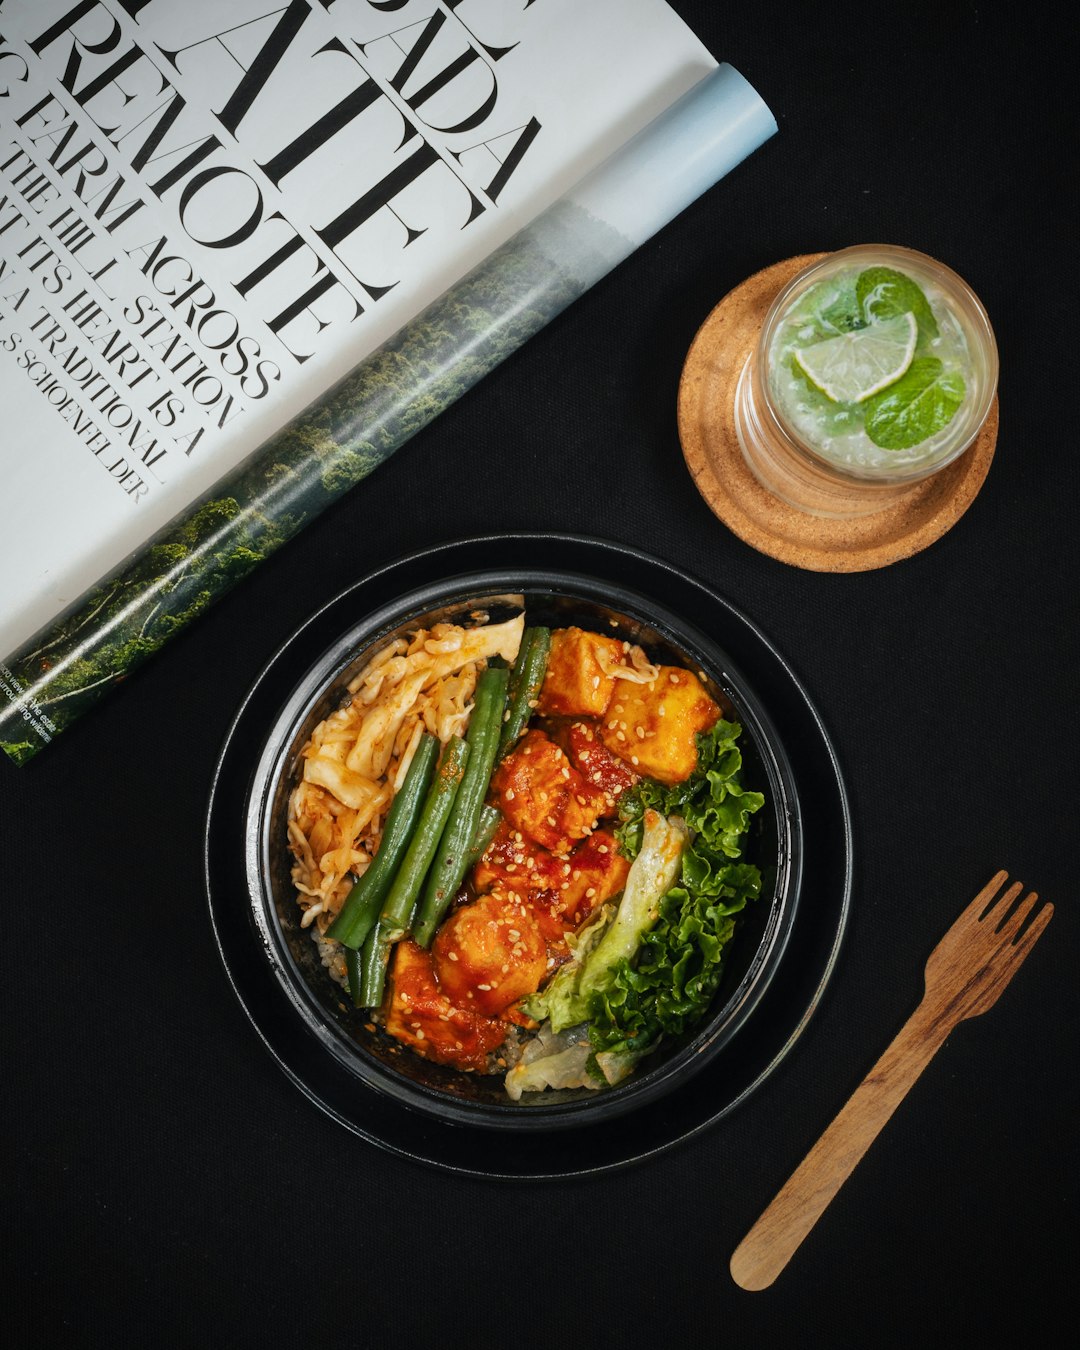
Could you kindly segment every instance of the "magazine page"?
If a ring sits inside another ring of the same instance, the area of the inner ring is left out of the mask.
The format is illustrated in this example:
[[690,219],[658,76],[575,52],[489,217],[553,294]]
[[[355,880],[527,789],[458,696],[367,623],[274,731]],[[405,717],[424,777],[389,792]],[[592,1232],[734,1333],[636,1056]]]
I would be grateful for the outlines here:
[[722,64],[571,190],[458,281],[187,509],[0,666],[0,748],[16,763],[25,763],[143,661],[193,621],[215,600],[381,462],[777,130],[772,114],[746,80],[730,66]]
[[6,414],[0,465],[8,511],[0,544],[0,655],[11,653],[401,329],[403,325],[716,67],[716,61],[660,0],[232,0],[1,0],[0,31],[0,381]]

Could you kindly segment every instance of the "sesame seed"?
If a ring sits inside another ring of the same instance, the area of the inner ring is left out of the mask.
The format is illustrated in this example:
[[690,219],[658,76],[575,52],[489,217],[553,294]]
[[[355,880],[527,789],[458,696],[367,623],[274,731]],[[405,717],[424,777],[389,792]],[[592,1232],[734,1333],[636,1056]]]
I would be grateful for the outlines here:
[[521,935],[519,931],[515,929],[510,929],[508,935],[511,939],[516,942],[520,939]]
[[484,991],[486,992],[491,990],[491,983],[481,983],[477,985],[478,990]]
[[513,862],[506,864],[505,870],[509,873],[515,871],[517,864]]
[[598,848],[598,852],[602,854],[608,854],[609,850],[608,846],[604,845],[600,845]]
[[509,963],[503,963],[501,967],[501,973],[508,973],[510,968]]
[[568,767],[563,767],[561,771],[563,778],[568,780],[570,777],[570,771]]
[[507,788],[504,794],[505,800],[510,801],[514,800],[515,796],[514,790],[511,788]]
[[615,704],[613,710],[617,714],[625,712],[624,705],[620,704]]
[[596,894],[596,889],[593,887],[588,887],[585,892],[586,898],[593,898]]
[[631,758],[631,762],[635,765],[639,765],[639,760],[638,756],[634,755]]
[[459,958],[458,954],[454,951],[449,951],[448,956],[450,961],[457,962]]
[[416,1038],[419,1042],[425,1040],[425,1035],[423,1030],[417,1030],[416,1034]]
[[556,824],[554,817],[550,815],[546,817],[546,823],[554,828]]
[[663,718],[666,714],[666,707],[661,704],[658,710],[658,716]]
[[669,680],[673,685],[678,685],[680,681],[678,675],[674,673],[669,674]]
[[611,719],[607,724],[608,729],[614,729],[617,727],[618,723],[617,719]]
[[635,729],[635,733],[639,739],[645,739],[645,732],[643,727],[637,726]]
[[592,680],[592,686],[594,690],[599,688],[600,683],[600,679],[599,675],[595,675]]
[[616,735],[616,739],[621,742],[625,742],[626,738],[625,733],[620,730]]

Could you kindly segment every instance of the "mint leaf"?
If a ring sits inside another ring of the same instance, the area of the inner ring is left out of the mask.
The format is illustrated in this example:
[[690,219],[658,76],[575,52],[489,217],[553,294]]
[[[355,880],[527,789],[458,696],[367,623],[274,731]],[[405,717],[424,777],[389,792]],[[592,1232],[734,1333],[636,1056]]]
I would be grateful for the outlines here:
[[962,375],[953,371],[946,372],[942,363],[936,356],[915,359],[904,375],[890,387],[871,397],[864,403],[866,432],[873,443],[886,450],[902,450],[914,447],[938,433],[950,422],[963,401],[966,389]]
[[796,334],[800,346],[809,345],[866,326],[861,305],[853,285],[849,281],[839,288],[832,281],[824,281],[811,286],[785,319],[785,327]]
[[921,288],[912,278],[894,269],[883,266],[867,268],[859,274],[856,284],[856,295],[859,307],[867,322],[879,322],[909,311],[915,316],[922,337],[930,339],[939,336],[939,329],[928,300]]

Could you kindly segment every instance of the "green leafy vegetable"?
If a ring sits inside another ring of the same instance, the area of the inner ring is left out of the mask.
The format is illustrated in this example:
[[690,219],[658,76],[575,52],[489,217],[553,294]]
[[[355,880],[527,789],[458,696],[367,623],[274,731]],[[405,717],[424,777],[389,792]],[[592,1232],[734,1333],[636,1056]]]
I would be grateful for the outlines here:
[[939,328],[929,303],[922,289],[912,278],[901,272],[885,266],[875,266],[862,271],[857,278],[856,293],[858,304],[868,322],[880,322],[910,311],[915,317],[921,334],[926,338],[936,338],[939,334]]
[[763,806],[764,795],[741,786],[742,756],[737,744],[741,726],[721,719],[710,732],[698,737],[698,769],[689,779],[670,788],[647,779],[625,794],[620,805],[621,824],[617,833],[623,850],[633,857],[640,847],[645,810],[680,815],[691,831],[691,844],[683,851],[679,881],[661,899],[658,920],[643,936],[635,960],[619,960],[589,999],[590,1040],[600,1053],[645,1052],[665,1034],[677,1034],[693,1025],[705,1013],[722,976],[724,951],[733,934],[736,914],[761,893],[761,876],[757,866],[739,861],[750,816]]
[[941,360],[934,356],[915,359],[904,375],[888,388],[868,399],[865,404],[866,415],[865,426],[867,434],[873,443],[887,450],[910,449],[940,432],[953,418],[965,397],[965,382],[958,372],[946,371]]
[[739,780],[743,757],[737,743],[742,726],[720,719],[709,732],[698,735],[698,764],[695,773],[681,783],[669,787],[652,780],[644,780],[624,794],[620,802],[620,825],[615,833],[625,855],[635,859],[641,847],[644,812],[650,807],[664,815],[680,815],[692,832],[693,841],[683,860],[684,882],[695,886],[694,877],[709,875],[718,856],[729,859],[741,857],[742,839],[748,828],[749,816],[764,804],[763,794],[744,789]]

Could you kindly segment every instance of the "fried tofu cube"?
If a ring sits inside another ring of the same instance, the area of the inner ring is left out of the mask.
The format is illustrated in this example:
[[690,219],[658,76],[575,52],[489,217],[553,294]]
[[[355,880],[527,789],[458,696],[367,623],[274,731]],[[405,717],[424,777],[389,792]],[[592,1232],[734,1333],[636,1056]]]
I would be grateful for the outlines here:
[[613,814],[622,794],[639,780],[639,775],[627,763],[611,754],[596,729],[596,725],[574,720],[562,733],[561,742],[572,763],[589,783],[605,793],[609,804],[607,814]]
[[457,1008],[437,980],[432,953],[406,938],[395,945],[390,975],[390,993],[385,1024],[386,1032],[424,1057],[465,1070],[483,1071],[490,1053],[502,1045],[506,1035],[506,1026],[483,1014],[479,1009]]
[[525,901],[548,943],[560,943],[566,932],[577,928],[589,913],[623,888],[630,864],[620,852],[614,835],[598,827],[566,859],[559,858],[503,823],[481,860],[475,866],[471,880],[477,892],[497,891],[511,892]]
[[630,865],[628,860],[620,853],[614,835],[604,830],[596,830],[578,847],[564,865],[569,867],[561,892],[563,918],[570,928],[576,928],[597,908],[624,888]]
[[496,1016],[517,1000],[536,991],[548,970],[545,939],[527,903],[517,894],[495,890],[453,911],[439,929],[432,947],[434,966],[440,986],[456,1006],[467,1006],[489,1016]]
[[601,735],[605,745],[640,774],[669,785],[681,782],[692,774],[697,766],[696,735],[712,728],[721,714],[721,709],[709,695],[695,674],[679,667],[661,666],[655,679],[646,685],[623,681],[606,714]]
[[472,871],[471,882],[477,894],[498,888],[528,897],[538,891],[558,889],[563,879],[562,862],[550,852],[516,830],[504,820],[499,824],[491,843]]
[[574,627],[553,630],[546,672],[538,702],[538,713],[549,716],[599,716],[603,714],[614,692],[616,680],[604,670],[626,663],[623,644],[616,639]]
[[577,841],[589,834],[608,806],[605,794],[585,781],[560,748],[539,729],[530,729],[511,753],[502,760],[492,777],[491,786],[494,802],[512,827],[557,855],[566,856]]

